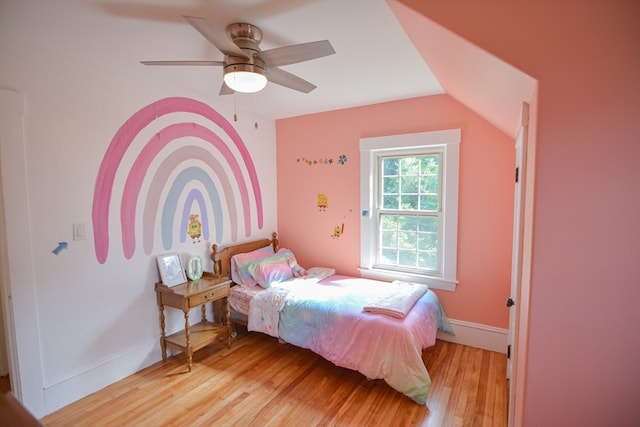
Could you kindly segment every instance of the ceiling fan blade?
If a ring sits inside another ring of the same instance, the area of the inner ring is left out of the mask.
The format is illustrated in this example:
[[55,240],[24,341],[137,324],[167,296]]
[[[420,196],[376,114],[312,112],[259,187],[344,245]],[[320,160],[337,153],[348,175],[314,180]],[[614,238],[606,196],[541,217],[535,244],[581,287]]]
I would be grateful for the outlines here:
[[269,82],[302,92],[309,93],[317,87],[311,83],[293,74],[278,68],[267,68],[267,78]]
[[222,61],[193,60],[178,60],[176,61],[139,61],[145,65],[158,65],[181,66],[224,66],[224,62]]
[[322,41],[310,42],[271,49],[259,52],[258,57],[264,61],[268,67],[278,67],[310,60],[330,55],[335,54],[335,50],[327,39]]
[[233,41],[226,37],[225,31],[220,31],[216,28],[208,21],[202,18],[187,16],[183,16],[189,23],[193,27],[211,43],[223,53],[227,55],[239,57],[246,59],[249,59],[248,55],[239,48]]

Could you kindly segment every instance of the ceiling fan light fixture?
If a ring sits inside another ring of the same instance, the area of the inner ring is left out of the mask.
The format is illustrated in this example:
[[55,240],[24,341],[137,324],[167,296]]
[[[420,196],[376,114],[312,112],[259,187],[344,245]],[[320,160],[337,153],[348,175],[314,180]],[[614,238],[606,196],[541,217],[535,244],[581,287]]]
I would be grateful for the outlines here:
[[265,88],[267,81],[264,68],[251,64],[235,64],[231,66],[225,67],[224,82],[228,87],[237,92],[246,93],[253,93],[258,92]]

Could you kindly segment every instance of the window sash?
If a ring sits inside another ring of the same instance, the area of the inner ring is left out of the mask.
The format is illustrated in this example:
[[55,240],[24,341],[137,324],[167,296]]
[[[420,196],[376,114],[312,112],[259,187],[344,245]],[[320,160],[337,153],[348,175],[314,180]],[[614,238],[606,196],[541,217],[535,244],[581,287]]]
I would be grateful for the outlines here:
[[[374,268],[440,276],[442,272],[442,238],[443,206],[442,208],[443,147],[429,147],[421,150],[404,153],[380,153],[377,157],[376,184],[377,196],[374,208],[376,220],[375,227],[376,231]],[[430,209],[422,204],[422,197],[429,194],[436,197],[435,207]],[[435,230],[421,230],[420,226],[427,223],[421,219],[435,218],[436,222]],[[431,193],[423,190],[423,179],[428,182],[425,190],[429,189],[428,181],[434,176],[436,177],[435,193],[431,184]],[[395,218],[396,230],[384,227],[383,218],[388,218],[393,224]],[[437,171],[433,173],[433,166],[422,162],[435,157]],[[403,204],[402,201],[406,195],[416,197],[413,203]],[[403,176],[411,181],[409,186],[403,186]],[[421,242],[426,242],[428,248],[421,247]],[[428,244],[435,236],[435,244]],[[389,181],[389,177],[398,181]],[[397,200],[393,200],[396,195]]]
[[[443,155],[443,147],[408,154],[378,155],[377,184],[377,209],[390,209],[428,211],[442,211]],[[435,157],[437,173],[429,172],[429,165],[424,165],[427,170],[423,171],[423,160]],[[418,160],[417,171],[408,174],[403,165],[413,159]],[[393,202],[393,195],[397,196],[396,206],[390,206],[388,202]],[[393,160],[397,160],[399,164],[394,168],[397,170],[386,171],[393,168]],[[406,203],[415,198],[413,209]],[[435,206],[428,202],[433,200],[435,194]]]

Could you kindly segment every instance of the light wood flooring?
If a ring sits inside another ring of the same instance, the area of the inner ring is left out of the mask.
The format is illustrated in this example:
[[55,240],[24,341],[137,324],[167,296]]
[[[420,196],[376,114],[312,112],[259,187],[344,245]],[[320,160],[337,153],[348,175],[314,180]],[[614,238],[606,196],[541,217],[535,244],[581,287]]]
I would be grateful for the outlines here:
[[274,338],[262,334],[240,331],[239,336],[233,340],[231,350],[219,342],[195,353],[192,372],[187,372],[184,355],[177,355],[164,362],[157,363],[43,418],[44,426],[236,426],[477,426],[501,427],[507,424],[508,383],[505,377],[506,355],[440,341],[422,354],[432,379],[432,385],[426,407],[419,405],[390,387],[382,380],[368,380],[357,372],[338,367],[307,350],[280,343]]

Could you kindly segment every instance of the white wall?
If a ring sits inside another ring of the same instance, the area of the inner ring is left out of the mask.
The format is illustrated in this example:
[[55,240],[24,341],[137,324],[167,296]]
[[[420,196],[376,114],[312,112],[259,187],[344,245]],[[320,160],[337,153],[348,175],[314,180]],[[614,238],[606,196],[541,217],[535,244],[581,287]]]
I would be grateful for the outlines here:
[[[138,110],[163,98],[176,96],[192,98],[206,103],[230,121],[246,145],[254,162],[262,193],[265,220],[262,229],[258,228],[255,203],[251,205],[251,237],[245,235],[243,226],[238,233],[238,242],[268,235],[276,228],[275,159],[275,123],[259,119],[260,129],[254,129],[254,112],[239,111],[239,122],[233,122],[233,111],[210,92],[206,95],[145,79],[144,73],[133,76],[122,75],[104,67],[34,46],[21,36],[21,26],[14,23],[0,30],[0,88],[22,93],[25,101],[24,127],[26,182],[22,176],[3,176],[5,198],[16,196],[12,193],[25,187],[28,212],[21,212],[23,222],[18,226],[31,231],[22,235],[30,241],[33,253],[27,262],[33,270],[34,299],[24,308],[14,302],[13,313],[33,313],[36,330],[31,327],[16,331],[16,335],[27,334],[34,338],[41,361],[41,372],[32,372],[20,381],[42,380],[44,408],[37,404],[38,397],[21,396],[29,408],[40,417],[153,363],[160,360],[158,314],[153,286],[158,279],[154,256],[168,252],[178,252],[184,257],[197,254],[207,261],[214,238],[196,243],[175,241],[169,251],[162,247],[160,230],[156,229],[152,254],[144,254],[140,240],[142,225],[139,214],[136,220],[136,251],[131,259],[126,259],[122,250],[118,200],[122,194],[126,168],[118,171],[110,208],[108,257],[104,265],[98,262],[94,246],[92,207],[97,174],[111,140],[120,126]],[[78,223],[86,225],[86,240],[72,240],[72,225]],[[187,113],[158,121],[159,128],[174,121],[198,121]],[[177,313],[167,318],[168,330],[182,328],[183,317]],[[230,218],[226,217],[223,244],[231,243]],[[121,164],[130,166],[135,159],[135,152],[126,155]],[[57,255],[51,252],[61,242],[68,242],[68,247]],[[140,212],[147,188],[143,187],[137,207]],[[215,132],[220,132],[215,125],[204,123]],[[138,139],[134,144],[141,148],[145,141]],[[211,270],[211,262],[205,262],[205,269]],[[16,179],[24,183],[20,186],[13,185]],[[184,144],[196,143],[188,139]]]

